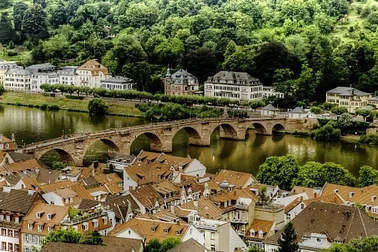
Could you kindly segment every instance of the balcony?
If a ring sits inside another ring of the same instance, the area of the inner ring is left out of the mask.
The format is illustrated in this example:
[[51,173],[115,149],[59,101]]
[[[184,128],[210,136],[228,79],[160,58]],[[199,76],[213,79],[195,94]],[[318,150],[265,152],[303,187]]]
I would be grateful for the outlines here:
[[107,212],[102,211],[101,212],[87,213],[83,215],[78,215],[73,218],[69,218],[64,220],[62,223],[64,225],[75,225],[86,221],[100,217],[108,215],[105,213]]
[[235,207],[238,209],[247,210],[248,209],[248,205],[247,204],[237,203],[236,202]]
[[245,230],[236,230],[237,234],[240,236],[245,236]]
[[238,219],[234,218],[229,222],[239,224],[248,224],[248,219],[244,218]]

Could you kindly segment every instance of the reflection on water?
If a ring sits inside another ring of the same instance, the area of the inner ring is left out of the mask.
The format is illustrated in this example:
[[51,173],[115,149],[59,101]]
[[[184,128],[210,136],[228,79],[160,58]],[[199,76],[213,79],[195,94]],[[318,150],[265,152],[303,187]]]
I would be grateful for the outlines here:
[[[290,135],[278,134],[271,136],[265,136],[255,135],[254,130],[247,130],[246,135],[246,141],[239,141],[219,139],[219,131],[215,131],[211,137],[211,147],[188,146],[188,135],[184,129],[176,134],[173,141],[173,155],[182,156],[190,156],[198,159],[207,167],[209,172],[215,172],[223,168],[248,172],[256,174],[259,166],[268,157],[274,155],[280,156],[289,153],[296,155],[301,165],[307,161],[330,162],[339,163],[351,171],[354,175],[358,175],[358,169],[363,165],[369,165],[375,168],[378,163],[378,149],[373,146],[346,144],[338,142],[318,142],[306,137],[298,137]],[[6,106],[0,106],[0,133],[10,137],[13,132],[19,144],[28,143],[59,137],[63,134],[97,131],[112,128],[126,127],[145,123],[142,119],[111,116],[103,117],[91,117],[87,114],[74,112],[62,111],[53,112],[24,107]],[[85,164],[89,163],[93,160],[106,160],[107,154],[107,147],[99,140],[90,149],[85,157]],[[149,146],[148,138],[142,135],[131,145],[131,153],[136,154],[142,149],[148,150]]]

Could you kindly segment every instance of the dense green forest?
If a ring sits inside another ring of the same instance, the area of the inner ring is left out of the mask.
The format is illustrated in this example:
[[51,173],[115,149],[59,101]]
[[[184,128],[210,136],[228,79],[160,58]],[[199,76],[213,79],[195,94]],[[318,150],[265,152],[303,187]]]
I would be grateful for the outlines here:
[[360,1],[334,0],[24,0],[0,0],[0,41],[2,45],[0,59],[15,59],[23,65],[48,61],[59,66],[74,64],[78,65],[92,58],[99,59],[114,74],[127,76],[137,81],[138,89],[154,93],[162,90],[161,78],[165,75],[168,66],[174,69],[182,67],[198,77],[201,83],[219,70],[245,71],[258,78],[266,85],[272,85],[287,95],[288,100],[310,102],[315,100],[323,101],[325,91],[340,85],[345,86],[350,85],[367,92],[377,92],[378,80],[378,36],[376,31],[378,23],[378,2],[371,0]]

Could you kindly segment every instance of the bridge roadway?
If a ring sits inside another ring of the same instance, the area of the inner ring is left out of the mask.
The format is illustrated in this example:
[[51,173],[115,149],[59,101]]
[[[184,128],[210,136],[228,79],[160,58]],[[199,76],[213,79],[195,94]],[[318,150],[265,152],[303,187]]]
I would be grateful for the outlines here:
[[239,140],[245,140],[246,130],[252,126],[256,129],[256,134],[268,135],[272,135],[274,131],[278,131],[282,132],[286,131],[301,130],[307,127],[306,121],[299,119],[289,119],[285,117],[262,117],[260,118],[212,118],[200,119],[196,118],[134,126],[124,128],[110,129],[99,132],[66,135],[62,137],[39,142],[28,145],[25,148],[18,150],[24,153],[32,154],[38,159],[48,151],[55,150],[61,157],[65,161],[78,166],[82,166],[84,156],[91,145],[98,141],[105,143],[112,152],[121,152],[126,154],[130,154],[130,149],[132,144],[137,137],[143,134],[147,136],[150,142],[150,151],[172,152],[172,144],[173,138],[178,131],[185,129],[189,136],[189,144],[201,146],[210,146],[210,137],[213,131],[220,126],[220,138]]

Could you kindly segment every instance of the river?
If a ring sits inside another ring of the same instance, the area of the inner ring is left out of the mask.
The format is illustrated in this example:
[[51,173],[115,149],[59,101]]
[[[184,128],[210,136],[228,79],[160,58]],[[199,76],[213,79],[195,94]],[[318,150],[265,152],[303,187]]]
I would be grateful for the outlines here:
[[[189,146],[187,133],[183,129],[175,137],[173,143],[173,155],[182,156],[188,156],[199,159],[207,168],[209,172],[216,172],[223,168],[256,174],[259,166],[268,157],[274,155],[283,155],[290,153],[296,155],[301,164],[310,161],[326,162],[331,161],[342,165],[357,176],[359,167],[363,165],[369,165],[375,168],[378,163],[378,148],[373,146],[349,144],[338,142],[319,142],[306,137],[299,137],[290,135],[278,134],[271,136],[264,136],[256,135],[253,130],[248,130],[246,141],[239,141],[219,139],[219,133],[215,131],[212,136],[211,147]],[[131,118],[114,116],[98,117],[91,117],[85,113],[62,111],[44,111],[34,108],[0,105],[0,133],[10,138],[14,132],[17,143],[21,145],[57,137],[67,134],[98,131],[110,128],[117,128],[148,123],[140,118]],[[85,158],[85,165],[94,160],[105,160],[107,153],[106,146],[99,141],[91,147]],[[142,136],[137,139],[132,146],[131,150],[135,155],[142,149],[147,150],[149,145],[147,137]],[[55,157],[54,153],[50,153],[42,158],[44,162],[50,164]]]

